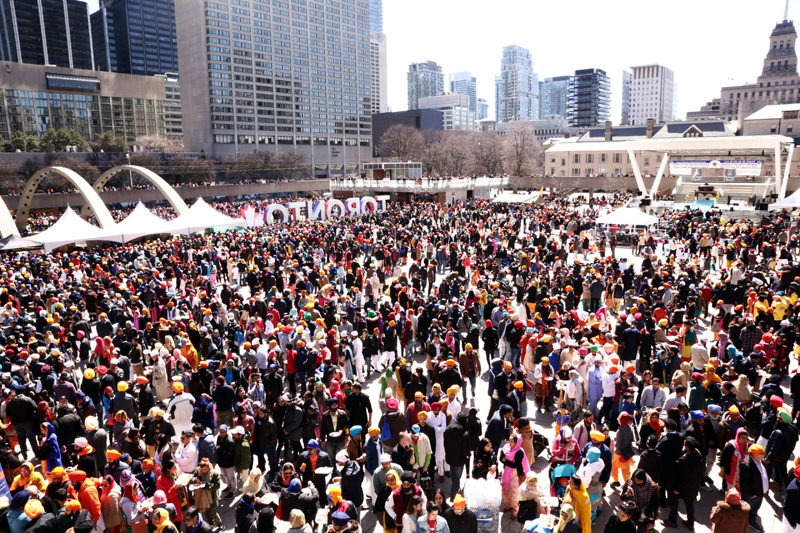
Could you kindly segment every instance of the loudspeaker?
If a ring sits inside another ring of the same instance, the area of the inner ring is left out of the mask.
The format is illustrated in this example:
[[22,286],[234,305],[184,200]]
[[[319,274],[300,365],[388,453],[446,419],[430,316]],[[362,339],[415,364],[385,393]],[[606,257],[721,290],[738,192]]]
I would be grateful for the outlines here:
[[650,206],[651,204],[651,199],[647,198],[644,198],[640,200],[640,206],[644,207],[646,206]]

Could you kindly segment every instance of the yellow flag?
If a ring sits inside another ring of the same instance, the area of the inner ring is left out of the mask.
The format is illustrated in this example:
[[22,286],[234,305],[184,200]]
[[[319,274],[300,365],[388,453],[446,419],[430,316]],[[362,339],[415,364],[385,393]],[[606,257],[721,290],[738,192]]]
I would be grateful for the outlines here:
[[542,186],[540,190],[540,195],[544,194],[543,193],[543,191],[544,187]]

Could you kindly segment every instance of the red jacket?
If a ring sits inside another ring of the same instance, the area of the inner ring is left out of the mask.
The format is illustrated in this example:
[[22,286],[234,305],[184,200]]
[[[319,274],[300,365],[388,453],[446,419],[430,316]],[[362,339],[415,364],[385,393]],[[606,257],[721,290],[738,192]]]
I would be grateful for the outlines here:
[[179,522],[183,522],[182,505],[177,489],[171,480],[166,477],[170,474],[163,473],[157,477],[157,482],[156,489],[161,490],[165,493],[168,503],[172,503],[176,510],[177,515],[175,521]]

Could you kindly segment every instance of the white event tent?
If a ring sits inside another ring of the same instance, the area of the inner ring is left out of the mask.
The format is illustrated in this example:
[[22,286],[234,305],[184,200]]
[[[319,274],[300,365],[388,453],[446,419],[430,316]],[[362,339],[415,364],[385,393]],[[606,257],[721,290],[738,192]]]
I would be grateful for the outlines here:
[[106,231],[108,240],[117,240],[112,237],[118,237],[123,242],[128,242],[140,237],[162,233],[170,233],[168,227],[169,223],[157,216],[147,209],[143,203],[139,202],[132,212],[122,221]]
[[784,199],[772,204],[769,204],[768,209],[770,211],[774,211],[784,209],[791,209],[800,207],[800,189],[791,195],[784,198]]
[[115,229],[114,227],[105,230],[91,224],[83,219],[71,208],[67,208],[58,221],[46,230],[28,238],[31,240],[42,244],[46,252],[65,245],[88,241],[105,241],[122,242],[122,237],[113,234]]
[[639,226],[650,226],[658,224],[659,219],[640,210],[635,208],[621,208],[601,217],[596,220],[596,224],[616,225]]
[[221,213],[210,206],[201,198],[198,198],[196,202],[191,206],[187,212],[166,224],[158,233],[169,233],[186,234],[211,228],[234,226],[246,227],[246,221],[242,218],[233,218]]

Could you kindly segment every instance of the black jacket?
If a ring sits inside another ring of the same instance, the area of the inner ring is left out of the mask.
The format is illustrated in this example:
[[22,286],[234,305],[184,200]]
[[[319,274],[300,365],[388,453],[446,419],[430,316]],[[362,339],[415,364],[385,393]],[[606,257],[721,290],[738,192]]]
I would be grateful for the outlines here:
[[766,458],[773,462],[783,463],[787,462],[790,458],[798,439],[798,435],[797,431],[792,425],[780,422],[776,425],[769,439],[766,449]]
[[[743,500],[748,498],[764,496],[763,484],[760,471],[750,456],[748,459],[740,464],[740,470],[739,474],[741,494]],[[766,467],[762,464],[765,468],[766,473]]]
[[671,489],[675,486],[677,475],[675,463],[683,453],[683,448],[684,436],[679,433],[670,433],[661,437],[655,449],[661,453],[661,486],[666,489]]
[[800,521],[800,481],[796,478],[791,480],[787,488],[783,508],[784,516],[792,527],[796,527]]
[[454,509],[450,507],[442,513],[443,518],[445,519],[449,527],[451,533],[477,533],[477,518],[474,512],[467,508],[460,515],[455,513]]
[[467,413],[461,411],[445,430],[443,434],[444,441],[445,457],[448,464],[452,466],[464,466],[468,461],[471,453],[470,446],[470,437],[466,426],[468,417]]
[[6,412],[13,425],[28,423],[32,422],[36,413],[36,403],[29,397],[24,395],[18,394],[7,403]]
[[696,500],[705,471],[703,458],[697,450],[690,453],[686,453],[679,458],[670,468],[675,474],[675,479],[674,490],[678,491],[681,498],[692,501]]
[[220,468],[229,468],[233,467],[235,463],[234,458],[235,444],[229,432],[224,439],[220,436],[217,437],[217,455]]

